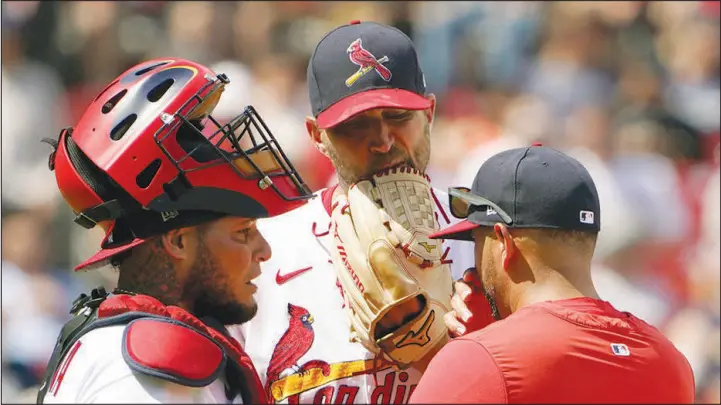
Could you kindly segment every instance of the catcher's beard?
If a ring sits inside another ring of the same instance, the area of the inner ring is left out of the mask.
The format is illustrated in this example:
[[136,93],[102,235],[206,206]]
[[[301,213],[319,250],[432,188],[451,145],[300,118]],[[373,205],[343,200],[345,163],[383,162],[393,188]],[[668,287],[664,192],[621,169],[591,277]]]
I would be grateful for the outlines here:
[[362,167],[356,167],[340,156],[325,132],[321,138],[330,159],[342,184],[349,185],[356,183],[362,179],[367,178],[380,171],[383,166],[391,162],[400,161],[413,168],[425,172],[430,158],[430,123],[426,121],[423,130],[423,135],[411,151],[406,151],[394,145],[388,152],[383,154],[371,153],[368,162],[361,162]]
[[201,238],[198,248],[198,255],[193,266],[192,274],[188,278],[183,292],[183,296],[194,297],[191,311],[197,318],[213,317],[224,325],[242,324],[252,319],[257,312],[257,303],[247,304],[236,301],[233,294],[229,289],[229,281]]

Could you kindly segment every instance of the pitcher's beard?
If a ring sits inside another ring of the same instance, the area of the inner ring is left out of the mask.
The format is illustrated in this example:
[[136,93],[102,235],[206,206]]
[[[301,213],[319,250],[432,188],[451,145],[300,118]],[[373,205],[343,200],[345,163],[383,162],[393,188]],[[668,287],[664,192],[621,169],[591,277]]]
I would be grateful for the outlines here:
[[328,156],[336,170],[337,175],[340,182],[348,186],[354,184],[363,179],[371,177],[374,174],[382,170],[385,165],[398,162],[406,165],[412,168],[425,172],[430,158],[430,124],[426,123],[424,130],[424,136],[415,147],[410,156],[406,151],[394,146],[388,153],[382,154],[375,154],[371,156],[370,161],[365,162],[365,168],[355,168],[350,166],[340,157],[332,144],[325,135],[321,138],[327,150]]

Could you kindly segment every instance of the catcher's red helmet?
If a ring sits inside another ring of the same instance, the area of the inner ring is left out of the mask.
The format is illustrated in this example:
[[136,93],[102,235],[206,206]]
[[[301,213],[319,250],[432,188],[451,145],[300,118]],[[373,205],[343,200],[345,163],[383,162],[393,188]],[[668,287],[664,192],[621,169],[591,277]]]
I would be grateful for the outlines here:
[[87,228],[99,225],[107,232],[100,251],[75,269],[104,264],[111,257],[144,242],[145,238],[179,227],[193,225],[225,214],[254,218],[280,215],[306,202],[312,195],[257,112],[250,106],[222,127],[211,115],[229,78],[192,61],[176,58],[148,60],[127,70],[104,89],[89,106],[76,126],[61,131],[56,148],[50,158],[50,168],[55,171],[58,186],[64,198],[77,215],[75,222]]

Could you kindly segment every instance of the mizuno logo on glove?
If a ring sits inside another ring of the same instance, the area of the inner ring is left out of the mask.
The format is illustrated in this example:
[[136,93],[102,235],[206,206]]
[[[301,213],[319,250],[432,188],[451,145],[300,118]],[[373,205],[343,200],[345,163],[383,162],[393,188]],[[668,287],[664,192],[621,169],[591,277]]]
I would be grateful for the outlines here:
[[423,247],[428,253],[431,253],[433,249],[437,248],[438,247],[434,244],[430,244],[426,242],[420,242],[419,245]]
[[410,345],[414,344],[422,347],[429,343],[431,339],[429,333],[430,328],[435,318],[435,311],[431,310],[426,320],[422,325],[417,332],[411,331],[400,341],[396,345],[397,348],[401,348]]

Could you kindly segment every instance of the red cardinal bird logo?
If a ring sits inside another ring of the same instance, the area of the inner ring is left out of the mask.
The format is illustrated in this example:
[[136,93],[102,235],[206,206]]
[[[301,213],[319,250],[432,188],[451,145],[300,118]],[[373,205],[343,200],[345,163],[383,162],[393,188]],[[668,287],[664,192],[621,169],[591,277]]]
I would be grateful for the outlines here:
[[288,303],[288,312],[290,316],[288,329],[282,336],[276,345],[271,357],[267,371],[266,390],[269,390],[272,383],[278,379],[280,373],[289,368],[293,368],[298,372],[302,370],[297,363],[301,357],[307,353],[311,346],[314,340],[314,332],[312,327],[313,317],[305,308]]
[[371,70],[375,70],[379,74],[381,78],[387,82],[391,79],[392,75],[390,70],[382,64],[390,61],[386,55],[379,59],[378,59],[371,53],[362,47],[362,41],[360,38],[353,41],[346,51],[349,55],[350,60],[355,64],[359,66],[359,70],[356,72],[345,81],[346,86],[350,87],[361,77]]

